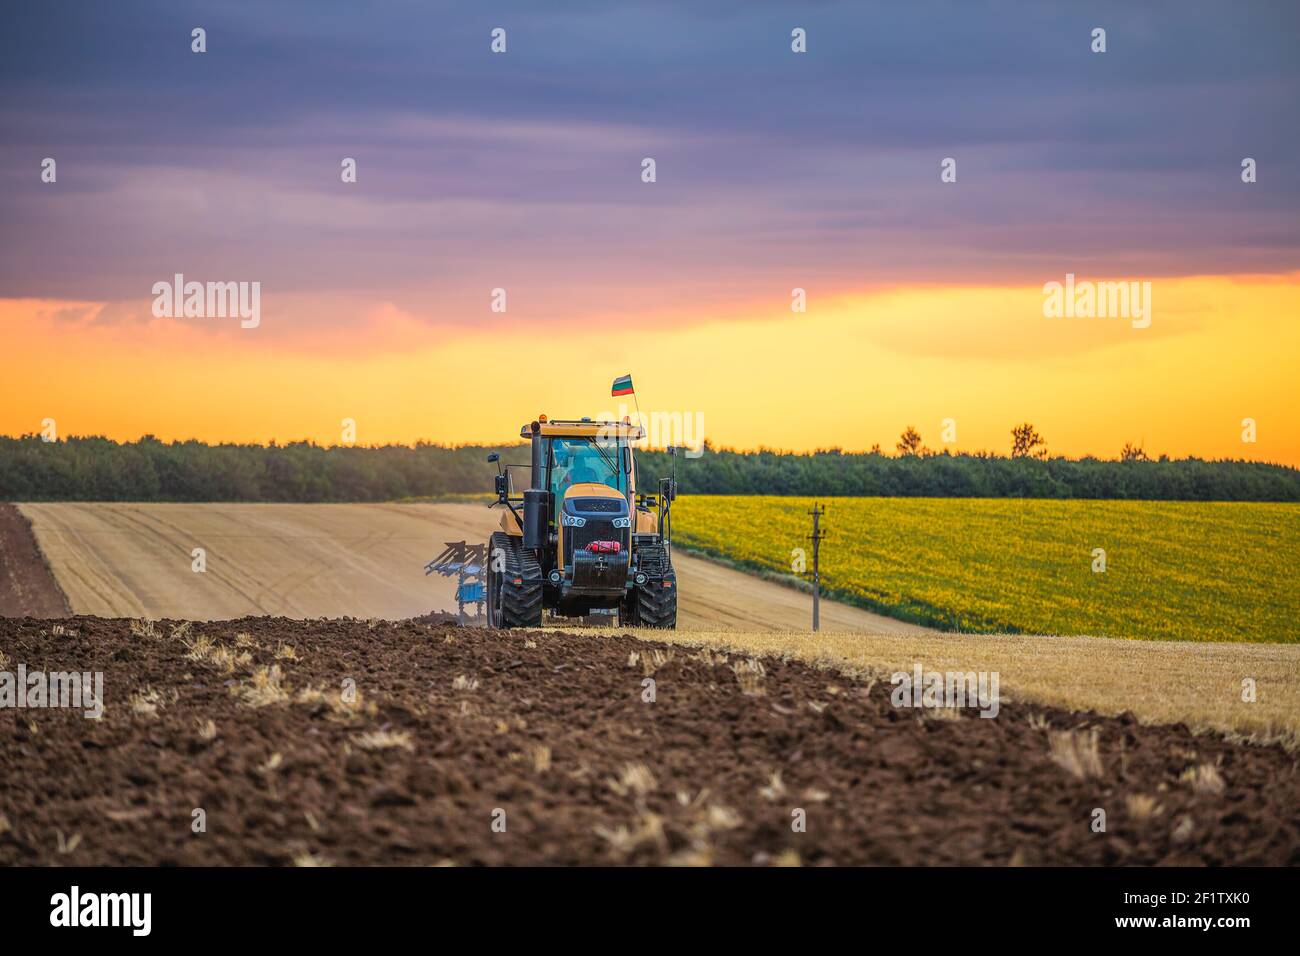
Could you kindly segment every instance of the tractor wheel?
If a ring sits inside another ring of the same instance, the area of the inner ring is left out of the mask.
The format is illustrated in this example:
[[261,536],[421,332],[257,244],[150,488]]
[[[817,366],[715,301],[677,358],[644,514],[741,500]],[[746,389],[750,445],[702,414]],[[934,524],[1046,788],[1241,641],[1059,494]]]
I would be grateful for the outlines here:
[[[523,548],[520,540],[502,532],[496,532],[490,538],[488,552],[487,616],[489,628],[537,627],[541,625],[543,580],[540,566],[533,554]],[[502,563],[502,570],[491,570]],[[497,560],[498,548],[503,560]]]
[[677,614],[677,590],[675,574],[666,550],[659,544],[640,549],[638,570],[647,574],[647,584],[635,586],[625,600],[620,620],[631,626],[670,629],[675,629]]

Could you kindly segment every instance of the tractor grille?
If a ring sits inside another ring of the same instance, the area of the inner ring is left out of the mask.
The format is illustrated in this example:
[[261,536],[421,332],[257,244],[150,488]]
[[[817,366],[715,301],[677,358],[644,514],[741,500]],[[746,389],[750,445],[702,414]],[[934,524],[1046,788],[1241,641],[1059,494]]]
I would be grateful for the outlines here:
[[608,513],[617,515],[626,511],[626,502],[620,498],[604,498],[589,497],[573,499],[572,504],[574,511],[581,514]]
[[594,541],[618,541],[623,560],[627,560],[630,543],[630,528],[615,528],[613,522],[615,518],[627,518],[629,514],[627,502],[624,498],[588,497],[578,497],[565,502],[562,507],[570,513],[586,518],[583,527],[564,526],[564,549],[563,560],[566,567],[572,566],[575,551],[585,550]]
[[626,554],[629,549],[629,529],[616,529],[610,520],[587,517],[585,526],[580,528],[570,527],[565,528],[565,560],[566,566],[572,563],[574,551],[585,549],[594,541],[616,541],[620,543],[622,552]]

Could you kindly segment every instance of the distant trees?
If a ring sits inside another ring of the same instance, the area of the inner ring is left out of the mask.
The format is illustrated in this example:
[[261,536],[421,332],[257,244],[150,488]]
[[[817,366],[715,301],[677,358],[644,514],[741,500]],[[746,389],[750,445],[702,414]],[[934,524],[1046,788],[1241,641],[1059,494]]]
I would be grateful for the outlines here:
[[0,439],[0,500],[25,501],[55,500],[156,501],[372,501],[457,493],[490,492],[495,468],[486,462],[487,452],[503,449],[474,446],[454,447],[427,444],[368,447],[324,447],[305,442],[276,445],[209,445],[195,441],[164,443],[151,436],[126,444],[98,437],[73,438],[47,443],[36,436]]
[[[494,468],[485,461],[488,452],[499,451],[508,463],[526,460],[519,447],[449,446],[426,444],[367,447],[324,447],[305,442],[276,445],[209,445],[195,441],[165,443],[151,437],[123,444],[98,437],[74,438],[48,443],[33,435],[0,439],[0,500],[359,502],[491,491]],[[872,496],[998,497],[1300,501],[1300,469],[1258,462],[1150,459],[1128,447],[1119,460],[1048,458],[1042,450],[1042,438],[1029,427],[1022,455],[928,453],[917,439],[903,442],[909,453],[848,453],[834,447],[805,455],[767,450],[737,452],[708,446],[700,459],[672,459],[662,451],[638,454],[638,487],[649,489],[676,464],[682,493]]]
[[1150,460],[1147,454],[1141,446],[1135,446],[1130,443],[1126,442],[1120,454],[1120,460],[1125,462],[1136,461],[1146,461]]
[[1047,458],[1046,442],[1030,423],[1026,422],[1013,428],[1011,432],[1013,441],[1011,454],[1013,458]]
[[915,456],[924,451],[920,434],[910,424],[901,435],[896,447],[899,456]]
[[[697,460],[678,460],[678,478],[682,493],[850,496],[998,497],[1175,500],[1274,501],[1300,502],[1300,470],[1282,465],[1242,461],[1170,460],[1108,461],[1095,458],[1029,457],[1012,458],[988,453],[885,455],[876,452],[823,456],[770,451],[740,452],[723,449],[709,452]],[[641,481],[670,473],[672,460],[658,452],[642,452],[637,460]]]

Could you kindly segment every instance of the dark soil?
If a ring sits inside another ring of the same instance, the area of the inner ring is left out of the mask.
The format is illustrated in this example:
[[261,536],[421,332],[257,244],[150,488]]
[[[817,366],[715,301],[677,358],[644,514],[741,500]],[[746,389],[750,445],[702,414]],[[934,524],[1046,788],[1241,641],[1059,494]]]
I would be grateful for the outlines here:
[[[726,864],[1300,864],[1300,783],[1295,756],[1278,746],[1250,746],[1170,728],[1005,702],[997,718],[939,719],[893,708],[886,685],[868,685],[800,663],[763,659],[764,674],[739,681],[730,660],[615,634],[502,633],[427,624],[258,619],[196,624],[177,636],[164,621],[155,636],[133,634],[128,621],[74,617],[63,634],[38,619],[0,621],[4,669],[104,671],[106,711],[101,721],[85,719],[79,710],[0,710],[0,864],[587,864],[695,862]],[[1078,779],[1049,758],[1049,732],[1083,727],[1100,731],[1101,776]],[[279,664],[290,698],[313,686],[326,696],[255,707],[241,698],[256,667]],[[251,657],[228,672],[214,662],[187,659],[187,643],[202,635]],[[383,730],[408,737],[410,747],[365,750],[363,734]],[[1213,764],[1225,789],[1193,788],[1183,773]],[[343,708],[337,692],[349,677],[357,683],[359,707]],[[133,709],[129,698],[148,688],[156,693],[156,713]],[[643,682],[658,650],[654,703],[643,702]],[[1094,808],[1106,810],[1106,833],[1093,832]],[[195,808],[206,813],[206,832],[192,832]],[[795,810],[806,813],[806,833],[791,830]],[[297,659],[276,659],[281,644],[293,646]],[[1152,797],[1150,814],[1128,798]]]
[[14,505],[0,502],[0,617],[17,617],[26,616],[43,618],[62,617],[71,613],[68,602],[41,553],[28,522]]

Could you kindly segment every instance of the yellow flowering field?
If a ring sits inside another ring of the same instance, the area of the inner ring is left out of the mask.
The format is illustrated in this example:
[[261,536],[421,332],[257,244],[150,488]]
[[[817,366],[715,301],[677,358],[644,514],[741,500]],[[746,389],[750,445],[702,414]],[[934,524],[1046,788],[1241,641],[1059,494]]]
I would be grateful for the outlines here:
[[[821,566],[824,593],[862,607],[947,630],[1085,635],[1174,640],[1296,643],[1300,640],[1300,596],[1296,595],[1300,564],[1300,505],[1264,503],[890,498],[818,498],[827,508]],[[810,516],[814,499],[771,496],[683,496],[674,504],[674,539],[681,546],[760,571],[791,575],[797,548],[803,548],[811,572]]]

